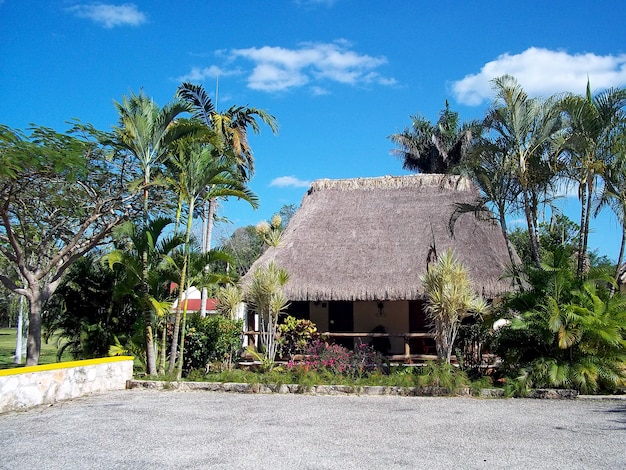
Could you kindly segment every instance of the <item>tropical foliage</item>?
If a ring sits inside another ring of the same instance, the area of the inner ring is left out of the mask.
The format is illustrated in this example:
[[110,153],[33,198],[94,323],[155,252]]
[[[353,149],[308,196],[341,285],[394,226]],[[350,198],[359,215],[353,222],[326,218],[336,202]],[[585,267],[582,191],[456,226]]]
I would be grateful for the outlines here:
[[403,167],[407,170],[425,173],[446,173],[461,162],[471,147],[474,138],[479,128],[478,122],[460,123],[458,113],[450,110],[447,100],[436,124],[432,124],[421,115],[411,116],[412,125],[400,133],[393,134],[388,138],[399,147],[394,152],[403,162]]
[[426,310],[427,316],[433,324],[438,357],[441,361],[450,362],[455,342],[461,325],[464,319],[470,316],[487,313],[487,305],[485,300],[474,293],[466,270],[456,258],[451,250],[447,250],[437,261],[429,266],[427,272],[421,278],[426,300]]
[[253,272],[249,285],[245,286],[244,297],[254,311],[259,315],[260,331],[259,344],[263,359],[269,368],[273,367],[279,346],[277,339],[279,315],[288,307],[288,301],[283,292],[283,286],[289,281],[289,276],[286,270],[281,268],[272,261],[265,267],[259,267]]

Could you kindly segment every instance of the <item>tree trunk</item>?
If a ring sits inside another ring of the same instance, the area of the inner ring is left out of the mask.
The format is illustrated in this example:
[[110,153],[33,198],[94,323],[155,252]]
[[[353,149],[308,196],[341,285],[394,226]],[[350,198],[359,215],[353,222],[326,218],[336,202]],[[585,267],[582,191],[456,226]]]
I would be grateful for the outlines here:
[[29,298],[29,304],[30,308],[29,315],[29,323],[27,343],[27,353],[26,366],[38,365],[41,347],[41,314],[44,301],[41,290],[36,287],[30,286],[31,290]]
[[591,198],[592,194],[590,188],[588,188],[587,184],[583,184],[581,187],[580,201],[581,199],[581,217],[578,248],[577,269],[577,273],[578,277],[583,277],[585,270],[586,252],[588,236],[588,227],[590,215]]
[[528,193],[528,189],[523,188],[524,208],[525,216],[526,218],[532,259],[538,269],[541,265],[539,250],[539,244],[537,236],[536,228],[536,224],[533,218],[531,204]]
[[[187,308],[186,296],[183,295],[186,290],[185,286],[187,282],[187,268],[189,256],[189,247],[193,223],[194,200],[192,198],[189,203],[189,213],[187,219],[183,260],[179,288],[178,303],[177,307],[170,355],[171,355],[168,372],[173,373],[178,349],[178,342],[179,335],[181,336],[180,347],[180,354],[178,355],[179,369],[182,372],[182,365],[185,329],[185,320]],[[182,329],[180,324],[181,320],[181,307],[183,310],[183,322]],[[185,304],[183,308],[183,300]]]
[[183,310],[181,330],[180,347],[180,354],[178,359],[177,376],[177,380],[181,380],[182,376],[183,365],[184,357],[185,335],[186,322],[187,314],[187,302],[185,302],[185,306]]
[[503,210],[499,210],[499,216],[501,229],[505,242],[507,250],[510,260],[513,272],[514,280],[522,293],[524,291],[523,284],[520,277],[517,264],[514,256],[513,247],[508,236],[508,230],[505,216]]
[[[181,278],[179,286],[179,291],[178,300],[174,322],[173,328],[171,348],[170,349],[170,360],[168,368],[168,373],[173,373],[175,369],[176,361],[181,360],[178,356],[178,346],[179,342],[178,339],[180,335],[181,327],[181,320],[183,305],[187,301],[184,297],[185,290],[184,285],[186,281],[186,258],[183,263]],[[184,326],[182,330],[184,336]]]
[[623,226],[622,231],[622,237],[619,254],[618,256],[616,269],[615,273],[615,277],[617,281],[619,281],[618,277],[621,270],[624,254],[626,246],[626,226]]
[[[143,303],[142,307],[145,326],[146,367],[146,371],[147,375],[155,375],[157,372],[152,323],[152,311],[148,302],[149,291],[148,282],[148,250],[147,246],[142,251],[142,270],[141,293]],[[144,177],[143,204],[143,233],[145,237],[148,223],[148,190],[149,174]]]

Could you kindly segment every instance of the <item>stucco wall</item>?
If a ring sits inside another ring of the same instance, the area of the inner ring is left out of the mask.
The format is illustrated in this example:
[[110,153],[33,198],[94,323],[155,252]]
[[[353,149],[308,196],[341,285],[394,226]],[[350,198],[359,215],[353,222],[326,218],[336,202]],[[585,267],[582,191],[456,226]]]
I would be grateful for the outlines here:
[[[384,326],[386,333],[405,333],[409,331],[408,312],[408,302],[399,301],[389,302],[383,302],[383,310],[379,313],[378,306],[378,302],[370,302],[362,301],[354,303],[354,331],[359,332],[369,332],[378,326]],[[392,354],[400,354],[404,353],[404,338],[390,337],[391,348],[389,352]],[[361,338],[364,342],[368,340]]]
[[113,390],[125,389],[128,380],[132,380],[133,366],[133,357],[124,356],[87,360],[12,369],[0,370],[0,413],[45,404],[49,404],[61,400],[79,397],[87,394]]

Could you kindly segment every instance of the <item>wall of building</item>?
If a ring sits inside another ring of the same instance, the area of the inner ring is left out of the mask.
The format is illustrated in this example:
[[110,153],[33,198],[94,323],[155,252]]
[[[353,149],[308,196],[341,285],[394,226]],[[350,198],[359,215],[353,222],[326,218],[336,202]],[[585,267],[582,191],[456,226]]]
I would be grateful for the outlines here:
[[[375,328],[379,326],[383,326],[387,333],[407,333],[409,330],[409,321],[408,302],[404,301],[390,301],[382,302],[382,308],[379,309],[378,302],[364,301],[354,302],[354,332],[370,332]],[[404,353],[404,339],[391,337],[390,340],[391,345],[390,354],[400,354]]]
[[122,356],[44,365],[10,369],[0,370],[0,413],[12,410],[22,409],[34,406],[54,403],[58,401],[79,397],[88,394],[114,390],[126,389],[126,382],[133,379],[133,357]]
[[[367,333],[382,325],[387,333],[405,333],[409,332],[409,305],[407,301],[387,301],[382,303],[382,309],[379,309],[378,302],[372,301],[356,301],[353,306],[354,332]],[[315,323],[319,332],[329,332],[328,306],[328,302],[311,302],[309,305],[309,319]],[[391,345],[390,354],[404,354],[404,339],[400,337],[394,338],[390,338]],[[369,342],[368,338],[362,338],[362,341]]]

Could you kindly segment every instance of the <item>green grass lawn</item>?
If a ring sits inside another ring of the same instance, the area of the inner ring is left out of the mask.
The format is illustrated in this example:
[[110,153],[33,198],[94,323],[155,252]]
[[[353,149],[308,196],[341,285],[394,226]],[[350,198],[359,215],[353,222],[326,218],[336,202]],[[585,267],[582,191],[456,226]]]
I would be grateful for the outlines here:
[[[16,338],[16,329],[12,328],[0,328],[0,369],[5,369],[10,368],[19,367],[21,366],[13,363],[14,357]],[[53,336],[47,344],[42,340],[41,352],[39,362],[39,364],[47,364],[59,362],[57,359],[57,349],[56,345],[57,341],[57,337]],[[68,361],[72,359],[66,352],[61,359],[63,361]],[[25,358],[23,358],[23,362],[25,362]]]

